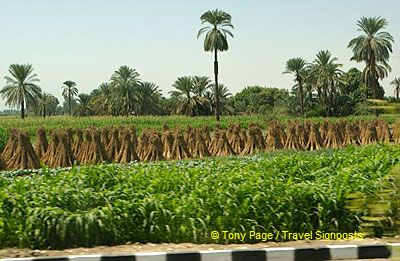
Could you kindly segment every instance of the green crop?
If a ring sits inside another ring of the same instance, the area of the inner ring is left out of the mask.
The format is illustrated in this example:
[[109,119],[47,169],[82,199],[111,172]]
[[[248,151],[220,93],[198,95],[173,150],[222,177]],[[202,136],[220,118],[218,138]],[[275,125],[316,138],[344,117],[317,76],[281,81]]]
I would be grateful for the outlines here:
[[12,173],[3,172],[0,178],[0,246],[19,246],[41,248],[62,248],[67,247],[121,244],[127,242],[162,242],[227,243],[223,240],[216,241],[209,238],[212,230],[236,232],[255,230],[261,232],[271,232],[286,230],[293,232],[308,232],[316,229],[333,232],[353,232],[359,228],[359,216],[347,208],[347,195],[357,192],[372,193],[381,189],[389,169],[400,161],[400,146],[393,144],[351,147],[341,150],[310,152],[279,152],[248,157],[211,158],[203,160],[176,161],[145,163],[133,163],[126,165],[109,165],[87,166],[65,170],[53,170],[43,169],[41,173],[17,176]]

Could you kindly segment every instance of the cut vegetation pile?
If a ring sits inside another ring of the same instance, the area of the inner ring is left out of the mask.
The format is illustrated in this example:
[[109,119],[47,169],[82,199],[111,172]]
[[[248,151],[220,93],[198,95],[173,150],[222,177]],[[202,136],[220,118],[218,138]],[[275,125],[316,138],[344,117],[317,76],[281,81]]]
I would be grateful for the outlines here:
[[156,130],[144,130],[138,138],[136,128],[132,126],[121,128],[114,127],[78,129],[74,132],[70,129],[51,130],[49,144],[44,128],[37,129],[37,138],[33,150],[27,134],[15,129],[10,130],[9,139],[1,155],[1,168],[10,170],[32,168],[40,168],[40,162],[51,167],[67,167],[78,164],[91,165],[105,162],[128,163],[134,161],[176,160],[214,156],[248,155],[281,149],[298,150],[317,150],[325,148],[332,149],[340,148],[351,145],[364,145],[374,143],[400,142],[400,121],[390,128],[387,122],[378,120],[370,121],[354,121],[342,120],[335,122],[325,120],[320,123],[308,121],[303,122],[295,121],[289,121],[284,125],[276,121],[269,122],[264,133],[259,124],[250,124],[247,129],[238,124],[231,124],[225,131],[218,124],[212,132],[207,126],[199,128],[187,127],[185,131],[178,128],[171,130],[169,126],[164,125],[162,133]]

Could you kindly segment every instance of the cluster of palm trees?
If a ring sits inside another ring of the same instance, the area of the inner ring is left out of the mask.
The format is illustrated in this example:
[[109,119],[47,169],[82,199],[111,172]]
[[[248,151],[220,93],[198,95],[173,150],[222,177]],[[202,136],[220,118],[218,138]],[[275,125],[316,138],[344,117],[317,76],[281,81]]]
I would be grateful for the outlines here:
[[[287,61],[285,73],[290,73],[294,75],[296,84],[294,88],[298,97],[300,106],[300,115],[304,114],[305,107],[310,104],[314,96],[324,108],[328,116],[332,113],[333,105],[333,99],[335,92],[339,91],[339,85],[342,83],[341,78],[343,71],[339,69],[343,66],[337,60],[328,50],[318,52],[316,59],[312,63],[308,63],[302,58],[293,58]],[[383,98],[383,93],[378,91],[381,87],[378,80],[385,78],[391,70],[388,62],[394,41],[392,36],[387,32],[382,31],[387,26],[387,22],[384,18],[378,17],[362,17],[357,24],[360,30],[363,34],[353,39],[349,42],[348,47],[352,49],[353,53],[351,60],[365,63],[365,68],[362,72],[362,81],[372,90],[372,98]],[[392,84],[398,87],[398,81],[394,80]],[[397,90],[397,99],[399,94]]]

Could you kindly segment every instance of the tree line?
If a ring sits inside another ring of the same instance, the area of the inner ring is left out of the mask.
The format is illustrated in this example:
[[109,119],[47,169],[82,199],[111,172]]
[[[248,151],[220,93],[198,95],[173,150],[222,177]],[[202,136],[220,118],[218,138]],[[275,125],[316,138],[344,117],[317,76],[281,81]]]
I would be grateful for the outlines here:
[[[12,64],[9,68],[9,76],[5,77],[7,84],[1,89],[0,93],[8,106],[20,108],[22,119],[26,114],[26,110],[30,113],[44,117],[57,114],[66,114],[79,116],[102,115],[167,115],[174,114],[194,116],[215,115],[218,121],[221,114],[226,115],[249,113],[279,113],[306,116],[342,116],[365,112],[365,101],[369,98],[384,99],[384,90],[378,81],[388,76],[391,68],[388,62],[394,41],[392,36],[387,32],[383,31],[387,25],[387,21],[380,17],[361,18],[357,24],[362,34],[350,41],[347,47],[353,50],[352,60],[366,63],[363,71],[353,68],[346,72],[342,71],[342,64],[327,50],[318,51],[315,60],[309,63],[301,57],[289,59],[283,73],[293,75],[295,84],[290,92],[282,89],[259,86],[249,86],[233,96],[227,87],[218,81],[218,51],[228,51],[228,36],[233,37],[231,19],[230,15],[218,9],[204,13],[201,17],[201,21],[205,26],[199,30],[197,38],[205,33],[204,50],[214,53],[214,79],[204,76],[181,76],[172,84],[173,90],[169,92],[170,97],[164,97],[158,85],[152,82],[140,80],[140,75],[136,70],[127,66],[121,66],[111,75],[110,79],[89,93],[80,93],[76,83],[69,79],[62,84],[63,105],[53,94],[42,91],[38,84],[39,80],[31,64]],[[395,88],[395,97],[399,100],[400,90],[400,78],[395,78],[391,83]]]

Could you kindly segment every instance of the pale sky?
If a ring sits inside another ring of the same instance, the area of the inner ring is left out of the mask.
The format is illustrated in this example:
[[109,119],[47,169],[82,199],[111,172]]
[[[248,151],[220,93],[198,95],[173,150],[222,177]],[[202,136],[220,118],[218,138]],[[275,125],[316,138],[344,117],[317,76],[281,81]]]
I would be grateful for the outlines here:
[[[32,63],[39,78],[42,89],[55,95],[62,101],[61,94],[62,83],[67,80],[75,81],[80,92],[87,93],[109,79],[113,72],[121,65],[127,65],[139,71],[142,80],[156,82],[166,95],[177,77],[188,75],[200,75],[213,76],[213,55],[203,51],[203,39],[196,39],[197,33],[201,26],[200,17],[205,11],[218,8],[231,14],[235,38],[229,40],[230,48],[228,52],[220,54],[220,80],[233,94],[247,86],[256,84],[271,87],[290,89],[293,84],[292,76],[283,73],[286,61],[293,57],[302,57],[311,63],[318,51],[326,49],[331,51],[343,65],[343,71],[353,67],[362,68],[363,64],[350,62],[351,50],[346,48],[349,41],[358,35],[356,23],[361,16],[381,16],[387,19],[389,24],[386,30],[395,38],[394,51],[390,63],[393,69],[388,78],[382,82],[387,95],[393,95],[393,88],[388,84],[396,77],[400,77],[400,0],[338,0],[334,1],[322,0],[282,0],[278,1],[266,0],[139,0],[0,0],[0,77],[0,88],[6,84],[2,76],[8,75],[8,66],[13,63]],[[6,108],[0,98],[0,110]]]

